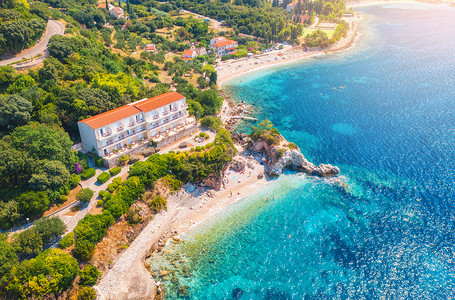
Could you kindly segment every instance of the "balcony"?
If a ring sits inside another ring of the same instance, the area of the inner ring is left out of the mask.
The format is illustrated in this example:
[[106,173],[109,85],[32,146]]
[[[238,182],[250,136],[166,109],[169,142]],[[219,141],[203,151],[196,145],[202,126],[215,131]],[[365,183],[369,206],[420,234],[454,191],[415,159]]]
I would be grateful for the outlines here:
[[137,124],[136,123],[136,122],[130,122],[128,125],[128,127],[132,127]]
[[110,159],[121,156],[125,154],[126,155],[136,148],[142,146],[143,144],[148,142],[148,140],[144,139],[140,139],[134,141],[130,144],[126,146],[121,146],[117,148],[111,152],[106,155],[103,155],[104,158]]
[[101,143],[99,142],[99,147],[102,148],[103,148],[110,145],[114,143],[121,142],[125,139],[132,136],[137,134],[146,130],[146,128],[142,128],[141,130],[134,131],[129,134],[123,134],[116,139],[115,140],[111,140],[107,143],[104,145],[100,145]]
[[136,121],[137,124],[143,123],[145,120],[143,119]]
[[178,110],[178,107],[175,107],[170,110],[173,112],[174,112]]
[[169,111],[165,111],[161,114],[164,116],[169,114]]
[[109,132],[105,132],[101,134],[102,137],[106,137],[111,135],[113,133]]
[[114,143],[114,140],[109,140],[111,141],[108,141],[104,144],[103,144],[100,142],[98,142],[100,148],[104,148]]
[[117,128],[117,132],[121,132],[121,131],[125,129],[123,128],[125,127],[121,126]]
[[192,116],[193,120],[188,120],[184,123],[183,124],[179,124],[173,128],[169,128],[164,131],[160,132],[151,137],[152,142],[153,141],[158,142],[169,137],[174,135],[181,131],[185,130],[189,128],[195,124],[195,120]]
[[131,132],[128,134],[125,135],[127,136],[131,136],[144,131],[147,129],[145,128],[143,128],[139,130],[135,130]]
[[187,108],[188,108],[188,105],[186,104],[182,105],[181,106],[182,109]]
[[153,115],[153,120],[155,120],[159,118],[159,115],[155,115],[154,117]]
[[164,119],[164,122],[160,124],[156,124],[156,125],[150,127],[150,129],[154,129],[167,124],[172,121],[176,119],[178,119],[184,116],[188,115],[188,112],[184,112],[182,113],[177,115],[173,115],[173,116],[167,119]]

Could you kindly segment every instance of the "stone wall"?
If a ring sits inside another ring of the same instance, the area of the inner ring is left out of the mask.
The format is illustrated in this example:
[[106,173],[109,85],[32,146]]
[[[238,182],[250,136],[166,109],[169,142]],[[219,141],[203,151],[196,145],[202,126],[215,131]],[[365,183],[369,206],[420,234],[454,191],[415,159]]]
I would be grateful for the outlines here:
[[111,168],[118,166],[118,161],[121,156],[126,155],[130,156],[131,155],[135,155],[139,154],[145,150],[149,145],[149,142],[145,142],[144,144],[137,146],[125,152],[118,156],[110,158],[103,158],[104,167]]
[[162,148],[179,140],[195,132],[197,128],[196,124],[194,124],[194,125],[184,130],[157,143],[157,148]]
[[[110,158],[103,158],[104,167],[111,168],[118,166],[118,162],[119,158],[123,155],[137,155],[143,152],[150,144],[150,142],[145,142],[145,143],[129,150],[121,154],[121,155]],[[157,143],[157,148],[162,148],[177,141],[186,137],[195,132],[197,128],[196,123],[194,125],[184,130]]]

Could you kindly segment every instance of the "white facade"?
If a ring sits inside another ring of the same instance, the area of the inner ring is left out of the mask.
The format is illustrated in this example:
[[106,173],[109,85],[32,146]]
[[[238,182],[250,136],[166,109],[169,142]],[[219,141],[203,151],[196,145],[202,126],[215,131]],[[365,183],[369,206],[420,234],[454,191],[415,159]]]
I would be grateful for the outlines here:
[[291,11],[298,5],[298,1],[295,1],[287,5],[286,9],[287,13],[293,12]]
[[216,37],[211,39],[210,44],[210,48],[212,48],[215,54],[219,56],[223,56],[229,54],[235,53],[235,49],[238,45],[239,44],[235,41],[227,39],[224,37]]
[[[187,117],[188,117],[187,106],[185,97],[175,92],[171,92],[153,98],[140,100],[111,111],[78,122],[78,126],[82,142],[82,148],[87,151],[95,151],[99,156],[103,157],[111,155],[120,150],[130,148],[137,144],[150,139],[167,132],[171,129],[184,126],[188,122]],[[157,103],[162,105],[155,107]]]
[[125,18],[123,9],[119,7],[115,7],[114,5],[110,4],[109,5],[109,13],[117,19],[121,18]]

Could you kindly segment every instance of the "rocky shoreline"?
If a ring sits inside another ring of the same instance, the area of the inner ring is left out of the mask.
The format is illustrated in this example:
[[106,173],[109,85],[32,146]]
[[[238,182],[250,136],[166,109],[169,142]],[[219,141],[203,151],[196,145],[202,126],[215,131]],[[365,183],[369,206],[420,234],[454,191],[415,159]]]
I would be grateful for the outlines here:
[[256,152],[260,152],[264,154],[266,159],[267,167],[265,171],[266,175],[272,178],[280,176],[286,169],[291,169],[296,171],[303,172],[309,175],[313,175],[321,177],[330,177],[337,176],[340,172],[339,168],[330,164],[322,164],[317,166],[307,160],[296,145],[287,141],[284,137],[280,136],[280,143],[277,145],[270,145],[266,142],[262,140],[252,141],[245,133],[235,135],[233,139],[245,145],[249,149]]

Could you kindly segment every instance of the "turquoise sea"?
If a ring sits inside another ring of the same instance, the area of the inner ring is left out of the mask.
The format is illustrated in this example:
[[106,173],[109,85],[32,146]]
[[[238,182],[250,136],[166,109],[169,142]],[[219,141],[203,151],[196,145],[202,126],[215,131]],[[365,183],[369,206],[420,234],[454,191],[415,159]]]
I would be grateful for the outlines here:
[[259,191],[233,205],[183,236],[184,243],[168,245],[166,255],[154,259],[151,269],[158,270],[166,265],[173,271],[165,283],[170,300],[184,295],[186,284],[190,299],[455,299],[455,57],[455,7],[421,4],[395,4],[359,8],[365,17],[360,26],[363,35],[355,48],[345,52],[327,55],[294,65],[259,72],[230,82],[226,89],[233,97],[256,105],[258,118],[269,118],[287,139],[296,143],[309,160],[316,164],[329,163],[339,166],[346,188],[327,180],[289,173],[272,181]]

